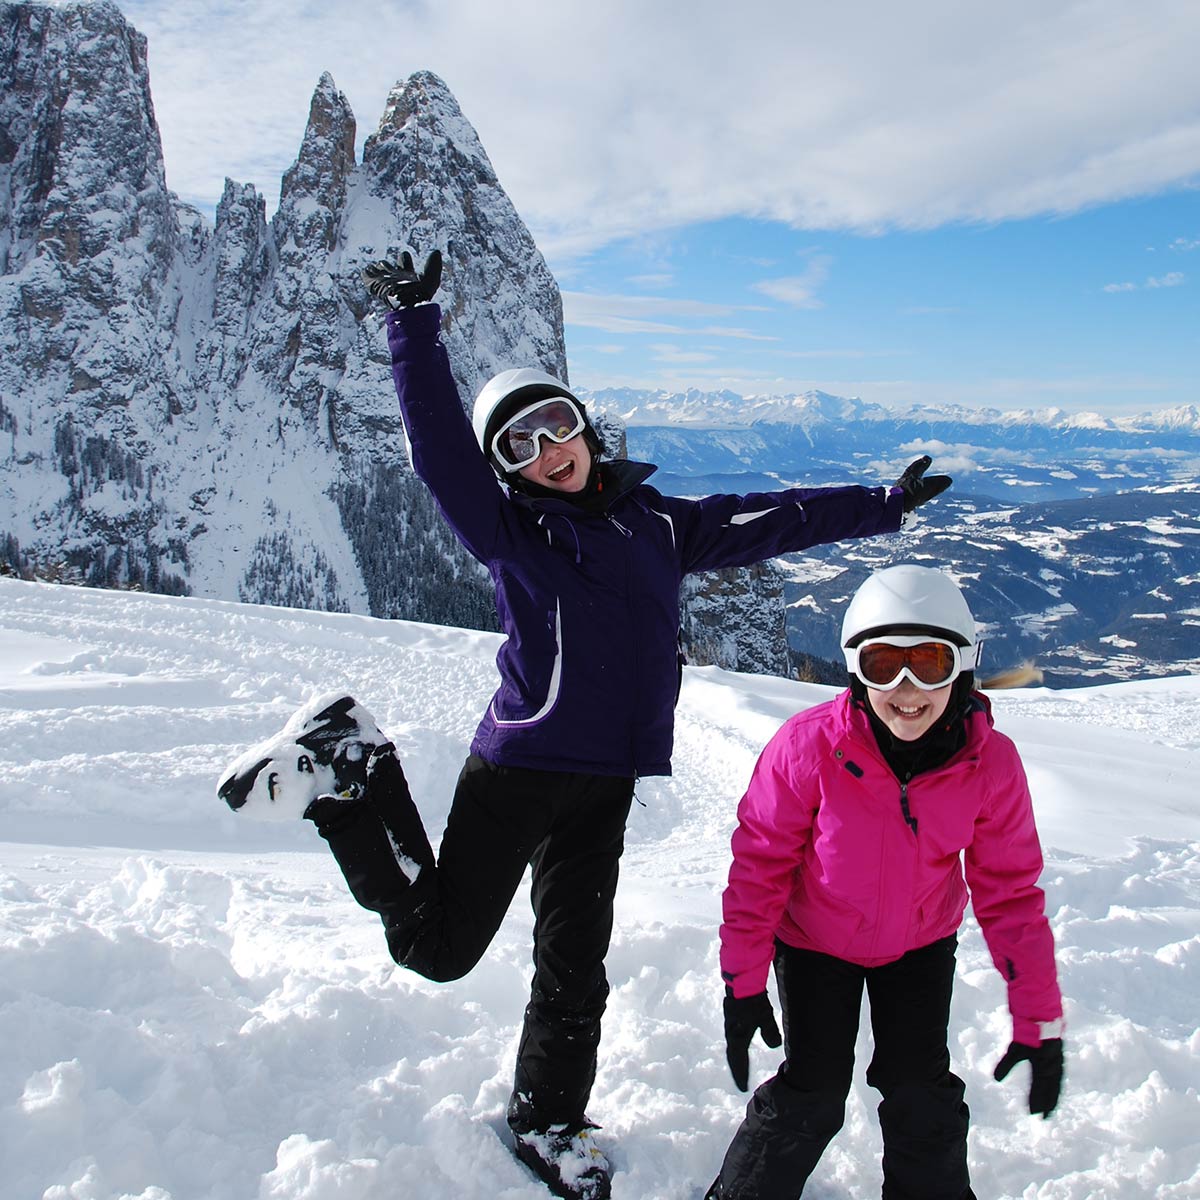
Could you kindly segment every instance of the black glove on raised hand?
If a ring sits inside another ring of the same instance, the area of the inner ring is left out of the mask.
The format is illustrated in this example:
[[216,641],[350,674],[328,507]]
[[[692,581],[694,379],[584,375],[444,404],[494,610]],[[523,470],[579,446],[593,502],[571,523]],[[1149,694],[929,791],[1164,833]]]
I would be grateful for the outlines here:
[[946,475],[934,475],[925,477],[924,473],[933,462],[928,455],[924,455],[908,466],[895,484],[904,491],[903,509],[907,513],[935,497],[952,485],[952,478]]
[[1016,1064],[1022,1061],[1029,1061],[1031,1068],[1031,1081],[1029,1095],[1029,1110],[1031,1114],[1040,1113],[1045,1120],[1056,1107],[1060,1094],[1064,1070],[1063,1047],[1061,1038],[1043,1040],[1037,1047],[1013,1041],[994,1069],[993,1076],[998,1082],[1004,1080]]
[[728,988],[724,1000],[724,1027],[727,1061],[735,1084],[741,1092],[747,1091],[749,1076],[749,1048],[755,1033],[759,1031],[767,1047],[778,1048],[782,1041],[767,991],[743,998],[735,998]]
[[436,249],[428,255],[420,273],[415,270],[411,253],[404,251],[398,263],[382,260],[370,264],[361,273],[361,277],[371,294],[386,301],[392,309],[407,308],[431,300],[438,289],[442,272],[442,254]]

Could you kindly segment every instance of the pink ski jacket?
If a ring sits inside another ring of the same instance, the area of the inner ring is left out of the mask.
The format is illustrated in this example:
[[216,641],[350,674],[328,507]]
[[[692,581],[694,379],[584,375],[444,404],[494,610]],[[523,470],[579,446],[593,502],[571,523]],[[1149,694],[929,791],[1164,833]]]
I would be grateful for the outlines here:
[[968,893],[995,965],[1006,981],[1014,1040],[1033,1045],[1058,1034],[1062,1010],[1051,931],[1044,913],[1044,894],[1037,884],[1043,864],[1025,773],[1013,742],[993,728],[989,703],[979,694],[968,720],[968,744],[946,763],[902,785],[881,756],[867,717],[847,693],[790,718],[762,751],[738,811],[739,824],[732,838],[733,861],[724,895],[720,961],[724,979],[738,998],[764,991],[776,940],[867,966],[880,966],[953,933],[961,924]]

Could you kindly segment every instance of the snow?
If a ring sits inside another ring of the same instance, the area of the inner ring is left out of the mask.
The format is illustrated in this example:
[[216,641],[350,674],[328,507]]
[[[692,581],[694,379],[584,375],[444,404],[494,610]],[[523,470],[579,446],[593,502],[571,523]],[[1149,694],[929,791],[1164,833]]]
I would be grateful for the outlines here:
[[[435,986],[390,963],[376,918],[353,905],[332,860],[311,827],[244,821],[215,799],[220,771],[254,742],[278,733],[292,710],[317,693],[348,686],[396,742],[435,842],[470,733],[494,684],[495,635],[343,615],[0,581],[0,1104],[0,1200],[367,1200],[405,1196],[545,1200],[548,1194],[505,1148],[502,1123],[530,970],[528,894],[519,895],[486,957],[466,980]],[[1009,1039],[1002,987],[973,921],[963,926],[951,1045],[972,1108],[971,1161],[978,1194],[1024,1200],[1173,1200],[1200,1195],[1200,1042],[1194,998],[1200,985],[1200,811],[1195,802],[1200,735],[1200,678],[1175,678],[1058,692],[1045,688],[994,696],[999,726],[1015,738],[1028,768],[1048,862],[1044,877],[1067,1001],[1067,1083],[1062,1105],[1047,1123],[1025,1114],[1022,1082],[993,1083],[989,1071]],[[687,669],[678,714],[674,779],[641,782],[630,823],[608,971],[613,988],[590,1115],[603,1126],[596,1139],[613,1163],[615,1200],[700,1200],[745,1106],[724,1065],[715,939],[734,808],[759,749],[790,713],[833,695],[833,689],[706,668]],[[877,1099],[860,1077],[870,1050],[864,1037],[846,1122],[805,1194],[818,1200],[859,1200],[879,1195]],[[756,1081],[773,1071],[778,1055],[757,1046],[751,1061]]]

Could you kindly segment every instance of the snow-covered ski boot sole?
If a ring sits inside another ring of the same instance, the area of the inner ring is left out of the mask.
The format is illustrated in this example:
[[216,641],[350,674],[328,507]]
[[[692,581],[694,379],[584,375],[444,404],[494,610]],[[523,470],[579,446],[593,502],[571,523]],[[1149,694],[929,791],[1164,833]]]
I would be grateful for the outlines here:
[[226,768],[217,785],[218,796],[235,811],[257,819],[286,821],[302,818],[312,801],[321,796],[336,796],[351,799],[361,796],[365,787],[367,761],[373,749],[388,742],[368,711],[345,693],[329,693],[316,697],[294,713],[279,733],[249,749]]
[[515,1156],[539,1177],[553,1194],[566,1200],[611,1200],[610,1164],[590,1134],[597,1127],[589,1123],[573,1130],[565,1126],[552,1126],[548,1129],[513,1133]]

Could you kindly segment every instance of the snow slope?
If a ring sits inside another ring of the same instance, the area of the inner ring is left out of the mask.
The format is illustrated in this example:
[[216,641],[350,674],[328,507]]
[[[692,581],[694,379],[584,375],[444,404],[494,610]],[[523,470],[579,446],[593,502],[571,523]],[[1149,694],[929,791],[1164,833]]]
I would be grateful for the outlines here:
[[[220,767],[316,691],[349,686],[396,741],[435,842],[468,738],[493,686],[496,636],[371,618],[0,581],[0,1200],[389,1200],[401,1196],[546,1200],[547,1192],[507,1153],[500,1135],[530,968],[528,896],[520,894],[489,953],[468,979],[439,987],[393,967],[374,917],[356,907],[312,828],[246,823],[224,809],[212,791]],[[999,725],[1017,739],[1030,773],[1048,862],[1045,879],[1068,1002],[1068,1078],[1062,1107],[1048,1123],[1024,1114],[1023,1086],[989,1078],[1009,1035],[1001,985],[973,922],[963,927],[951,1044],[972,1108],[971,1158],[979,1196],[1058,1200],[1200,1197],[1200,1031],[1200,813],[1195,802],[1200,736],[1200,678],[1179,678],[1060,692],[1037,690],[996,696]],[[687,671],[680,705],[674,779],[642,781],[630,825],[609,974],[613,987],[591,1111],[615,1165],[615,1200],[699,1200],[743,1111],[724,1064],[715,938],[735,805],[760,747],[790,712],[833,695],[830,689],[706,668]],[[818,1200],[852,1200],[879,1195],[876,1096],[858,1079],[843,1129],[805,1194]],[[751,1064],[757,1080],[775,1068],[776,1054],[758,1047]]]

